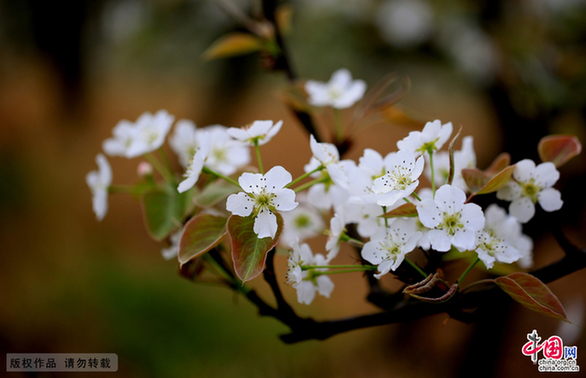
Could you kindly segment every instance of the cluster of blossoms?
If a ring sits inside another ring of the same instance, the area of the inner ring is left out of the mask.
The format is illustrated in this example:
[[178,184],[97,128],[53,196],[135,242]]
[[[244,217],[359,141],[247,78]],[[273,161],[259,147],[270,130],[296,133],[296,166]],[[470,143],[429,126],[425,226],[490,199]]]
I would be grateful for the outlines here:
[[[305,174],[295,179],[284,167],[276,166],[264,173],[258,147],[270,141],[281,130],[282,122],[258,121],[242,128],[230,128],[219,125],[197,128],[192,121],[179,120],[168,142],[186,171],[179,181],[156,159],[149,159],[178,193],[185,193],[196,187],[203,173],[227,180],[235,189],[214,211],[221,214],[251,219],[256,239],[270,240],[278,238],[281,246],[291,249],[288,262],[287,282],[296,288],[300,303],[311,304],[316,292],[329,298],[335,284],[328,276],[334,268],[349,268],[345,271],[357,271],[350,266],[336,266],[331,263],[338,255],[341,243],[350,242],[362,247],[360,256],[372,265],[361,270],[376,270],[375,278],[379,278],[397,269],[405,261],[417,268],[408,258],[408,254],[417,249],[443,253],[474,252],[489,270],[496,263],[519,263],[524,269],[532,264],[532,241],[522,233],[522,224],[533,218],[536,202],[546,211],[556,211],[562,207],[561,193],[552,187],[560,176],[554,165],[548,162],[537,165],[528,159],[514,164],[513,177],[496,192],[497,199],[510,201],[509,214],[494,203],[485,210],[470,201],[472,197],[463,174],[464,169],[477,168],[472,137],[464,137],[460,151],[441,151],[452,136],[453,125],[436,120],[427,123],[421,131],[414,131],[396,143],[397,150],[384,155],[366,148],[358,161],[342,160],[334,144],[317,142],[313,135],[308,138],[312,156],[304,168]],[[145,113],[134,123],[122,121],[113,129],[113,138],[104,141],[103,148],[107,155],[131,158],[143,155],[148,157],[161,147],[175,119],[163,110],[153,115]],[[347,69],[335,72],[329,83],[307,81],[308,104],[339,109],[350,107],[363,97],[366,86],[362,81],[353,81]],[[112,174],[105,155],[99,154],[96,160],[100,169],[87,175],[87,182],[94,195],[94,210],[99,221],[106,214]],[[323,234],[329,235],[323,253],[314,254],[305,240]],[[181,228],[170,237],[174,245],[163,252],[167,258],[176,256],[182,233]],[[239,172],[251,162],[251,148],[256,150],[259,172]],[[432,188],[421,188],[420,175],[425,175]],[[407,205],[412,209],[406,213],[392,214]],[[357,235],[348,235],[350,224],[354,224]],[[281,216],[284,223],[279,233]],[[239,174],[237,180],[229,176]]]

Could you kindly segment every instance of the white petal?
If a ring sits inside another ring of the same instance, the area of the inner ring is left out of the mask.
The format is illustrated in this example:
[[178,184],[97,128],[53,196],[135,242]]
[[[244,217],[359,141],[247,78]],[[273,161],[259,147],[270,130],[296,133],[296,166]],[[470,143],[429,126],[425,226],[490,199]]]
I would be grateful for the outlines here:
[[247,194],[243,192],[238,192],[240,193],[230,195],[227,200],[226,209],[233,214],[243,217],[249,216],[254,208],[254,203],[251,197]]
[[271,211],[262,210],[255,219],[253,228],[254,232],[258,235],[258,238],[262,238],[269,237],[274,240],[278,228],[277,219],[275,215]]
[[262,182],[263,175],[253,173],[245,172],[239,177],[238,181],[241,187],[245,192],[250,193],[257,193],[265,186]]
[[329,82],[327,83],[331,86],[335,86],[338,87],[343,88],[348,84],[351,82],[352,78],[351,74],[348,69],[343,68],[334,72]]
[[363,258],[372,264],[376,265],[380,264],[383,260],[381,255],[377,248],[380,242],[379,240],[372,240],[366,243],[365,243],[361,251],[361,254]]
[[522,197],[515,200],[510,204],[509,209],[509,213],[516,218],[519,222],[524,223],[528,221],[534,216],[535,212],[535,207],[533,202],[530,198],[526,197]]
[[522,182],[527,182],[533,177],[535,169],[535,164],[532,160],[528,159],[524,159],[515,164],[515,168],[513,172],[513,176],[517,181]]
[[538,201],[542,208],[546,211],[550,212],[558,210],[562,207],[563,201],[561,198],[561,193],[557,190],[553,188],[547,188],[538,193]]
[[435,201],[432,199],[425,199],[417,204],[417,210],[419,217],[420,222],[426,227],[432,229],[439,225],[441,218],[441,213],[437,207]]
[[442,252],[446,252],[450,250],[451,246],[451,239],[444,230],[430,230],[428,233],[428,238],[430,242],[433,249]]
[[284,188],[286,185],[292,181],[292,177],[290,173],[286,169],[281,166],[275,166],[264,175],[266,187],[271,193],[275,190]]
[[275,206],[278,211],[290,211],[296,208],[299,204],[294,200],[296,195],[294,191],[290,189],[283,189],[275,191],[275,195],[272,199],[272,202]]
[[554,185],[558,181],[560,174],[553,163],[549,162],[545,162],[538,165],[535,169],[535,180],[536,184],[546,188]]
[[474,231],[464,229],[460,229],[455,232],[452,238],[452,244],[461,252],[468,250],[472,250],[476,249],[476,235]]
[[301,281],[300,283],[293,285],[297,290],[298,303],[303,303],[309,305],[314,300],[315,296],[316,289],[312,282],[306,281]]
[[329,298],[334,288],[334,284],[330,277],[326,275],[320,275],[322,276],[318,276],[316,280],[317,284],[317,289],[320,295],[325,296],[323,297]]
[[461,211],[461,220],[464,224],[464,228],[475,231],[479,231],[484,227],[485,223],[485,218],[483,213],[481,207],[475,204],[470,203],[465,205]]
[[379,279],[390,271],[393,265],[393,261],[391,260],[386,260],[384,261],[378,265],[377,270],[380,272],[374,275],[375,278]]

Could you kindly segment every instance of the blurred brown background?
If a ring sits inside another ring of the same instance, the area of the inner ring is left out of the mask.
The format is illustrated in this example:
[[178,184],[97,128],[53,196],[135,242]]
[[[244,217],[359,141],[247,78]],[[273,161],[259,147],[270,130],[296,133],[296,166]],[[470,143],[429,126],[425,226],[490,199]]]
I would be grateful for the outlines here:
[[[200,55],[219,35],[243,28],[221,12],[214,0],[143,1],[119,0],[48,2],[43,1],[0,1],[0,291],[0,353],[118,353],[119,376],[130,377],[375,377],[538,376],[537,368],[520,350],[533,328],[544,338],[558,333],[567,345],[578,345],[578,362],[585,370],[583,327],[561,328],[560,322],[528,311],[516,304],[506,304],[479,325],[466,325],[440,315],[407,324],[385,326],[342,334],[325,341],[285,345],[276,337],[288,330],[273,319],[258,317],[254,307],[225,288],[191,283],[179,277],[176,262],[163,261],[159,251],[166,245],[152,241],[143,225],[140,203],[129,196],[111,195],[109,212],[102,222],[95,221],[85,177],[113,126],[121,119],[135,120],[142,112],[166,109],[177,118],[190,118],[200,126],[217,123],[236,127],[258,119],[284,120],[284,129],[262,150],[265,166],[284,165],[296,177],[310,157],[308,137],[275,94],[287,82],[284,75],[263,70],[256,55],[206,62]],[[422,121],[439,119],[463,126],[463,135],[474,135],[479,168],[485,168],[499,152],[510,152],[514,162],[527,157],[537,161],[536,142],[547,133],[573,133],[585,142],[586,66],[586,6],[584,0],[444,1],[367,0],[320,1],[289,1],[293,13],[291,33],[285,36],[299,77],[327,81],[334,70],[345,66],[371,86],[389,71],[408,75],[413,85],[398,107]],[[378,311],[363,300],[367,287],[359,275],[339,275],[331,299],[318,298],[309,306],[296,304],[294,289],[283,285],[283,292],[300,314],[325,319]],[[584,248],[584,156],[578,156],[561,169],[563,230],[577,246]],[[409,130],[400,126],[378,123],[359,136],[346,158],[358,159],[366,146],[388,154]],[[573,323],[583,325],[586,272],[580,271],[549,285],[566,307]],[[563,255],[548,232],[552,218],[540,213],[524,230],[535,238],[535,263],[539,267]],[[135,183],[138,159],[111,158],[115,184]],[[276,256],[279,279],[284,282],[285,258]],[[255,1],[233,1],[246,12],[255,10]],[[328,112],[316,118],[323,134],[327,133]],[[259,278],[250,285],[269,297],[265,284]],[[352,261],[350,250],[342,250],[341,255]]]

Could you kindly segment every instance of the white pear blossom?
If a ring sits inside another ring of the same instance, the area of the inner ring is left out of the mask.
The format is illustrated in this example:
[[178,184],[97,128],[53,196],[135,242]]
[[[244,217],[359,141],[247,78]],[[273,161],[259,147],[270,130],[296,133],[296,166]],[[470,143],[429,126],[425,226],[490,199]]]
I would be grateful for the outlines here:
[[373,192],[377,194],[385,194],[382,198],[377,201],[377,204],[381,206],[391,206],[399,200],[412,194],[419,184],[418,178],[423,171],[424,165],[424,158],[421,156],[416,159],[415,154],[410,151],[400,151],[393,155],[389,160],[385,175],[374,180],[372,188]]
[[227,133],[233,138],[243,143],[248,146],[263,145],[270,141],[281,129],[283,121],[279,121],[273,125],[273,121],[267,120],[258,120],[241,128],[232,127],[227,129]]
[[391,152],[384,157],[376,151],[366,147],[363,153],[363,156],[359,158],[359,162],[358,166],[348,171],[348,190],[350,195],[349,202],[359,204],[375,204],[386,195],[373,192],[373,185],[375,180],[385,175],[387,171],[392,165],[392,160],[396,152]]
[[406,254],[411,251],[416,247],[417,241],[421,236],[421,232],[416,231],[414,222],[404,219],[397,219],[388,227],[380,227],[371,238],[371,240],[364,245],[361,254],[363,258],[373,264],[377,265],[379,273],[374,275],[378,279],[391,270],[396,270],[404,260]]
[[240,143],[233,140],[227,133],[227,128],[221,125],[213,125],[205,128],[210,134],[210,151],[205,163],[206,167],[214,171],[222,174],[228,176],[234,173],[240,168],[248,164],[251,160],[250,153],[250,149]]
[[124,153],[127,158],[132,158],[140,156],[146,153],[154,151],[161,147],[174,121],[174,116],[170,115],[166,110],[160,110],[153,115],[148,112],[142,114],[137,120],[134,125],[134,134],[130,144]]
[[515,246],[515,241],[521,234],[521,226],[517,219],[506,214],[505,210],[495,204],[491,204],[485,211],[485,225],[483,229],[477,233],[477,246],[476,251],[479,257],[488,269],[492,268],[495,261],[506,263],[512,263],[518,260],[522,257],[522,253]]
[[136,137],[134,123],[127,120],[122,120],[112,129],[113,137],[105,140],[102,145],[104,152],[110,156],[126,156],[128,148],[132,145],[133,141]]
[[185,119],[180,119],[175,125],[174,130],[169,139],[169,145],[178,157],[180,163],[183,167],[187,167],[190,161],[201,143],[202,142],[198,142],[198,137],[201,133],[201,129],[198,129],[193,121]]
[[196,134],[198,141],[198,145],[190,161],[187,166],[186,172],[184,174],[184,180],[178,185],[178,192],[182,193],[192,188],[198,180],[207,158],[210,152],[210,135],[204,131],[203,132]]
[[93,210],[96,215],[97,220],[100,221],[104,218],[108,210],[108,191],[112,181],[112,171],[109,163],[103,154],[99,153],[96,157],[96,162],[98,166],[98,171],[91,171],[86,176],[86,182],[92,193],[92,200]]
[[330,228],[328,234],[328,238],[326,244],[326,251],[328,251],[326,258],[328,262],[332,261],[338,254],[340,249],[340,244],[343,235],[345,235],[345,224],[346,226],[345,214],[341,211],[335,213],[333,217],[330,220]]
[[362,98],[366,90],[366,83],[361,80],[353,80],[350,72],[346,69],[338,69],[332,76],[329,82],[325,83],[312,80],[308,80],[305,84],[305,89],[309,96],[308,102],[312,105],[321,107],[326,106],[331,106],[337,109],[349,108]]
[[291,211],[283,212],[284,228],[280,242],[287,246],[292,247],[295,240],[301,242],[306,239],[320,235],[324,230],[325,226],[321,215],[316,208],[308,203],[307,197],[306,193],[301,193],[296,196],[300,205]]
[[329,298],[334,287],[332,280],[326,275],[318,275],[316,278],[311,272],[322,272],[328,270],[324,268],[303,270],[302,267],[311,266],[323,266],[328,264],[323,255],[317,254],[314,256],[310,248],[307,244],[299,244],[298,240],[293,243],[293,248],[288,259],[287,283],[293,286],[297,291],[298,303],[310,304],[315,297],[316,292],[325,297]]
[[450,137],[453,129],[452,123],[450,122],[442,125],[441,120],[435,120],[432,122],[427,122],[422,131],[411,131],[408,136],[396,143],[400,151],[411,151],[419,155],[429,151],[434,152],[440,149]]
[[539,203],[544,210],[550,212],[558,210],[562,207],[563,203],[560,192],[552,187],[557,181],[560,175],[553,163],[549,162],[541,163],[537,167],[531,159],[524,159],[516,164],[512,176],[513,180],[510,180],[504,187],[497,191],[497,198],[502,200],[511,201],[509,208],[509,212],[522,223],[529,221],[535,215],[535,203]]
[[265,174],[255,174],[246,172],[241,175],[238,181],[244,192],[230,195],[227,200],[226,208],[233,214],[243,217],[247,217],[252,214],[255,218],[253,229],[260,239],[267,237],[274,238],[276,234],[278,226],[276,217],[274,212],[286,211],[290,211],[296,208],[298,204],[295,200],[295,191],[284,187],[293,180],[290,173],[280,166],[275,166]]
[[462,190],[450,185],[444,185],[438,189],[434,199],[425,199],[417,204],[417,209],[421,223],[426,227],[430,229],[428,236],[432,248],[438,251],[443,252],[449,251],[452,245],[460,251],[471,250],[476,249],[476,232],[481,230],[484,226],[485,220],[482,210],[477,204],[465,204],[466,196]]

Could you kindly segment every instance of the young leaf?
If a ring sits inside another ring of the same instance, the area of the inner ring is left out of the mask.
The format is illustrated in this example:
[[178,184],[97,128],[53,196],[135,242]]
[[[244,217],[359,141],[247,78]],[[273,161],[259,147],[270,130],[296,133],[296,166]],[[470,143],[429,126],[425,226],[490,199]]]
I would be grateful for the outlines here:
[[397,208],[380,216],[380,217],[385,218],[408,217],[415,217],[418,215],[416,207],[416,205],[412,203],[405,203]]
[[552,136],[547,136],[541,139],[538,145],[539,156],[543,162],[553,162],[557,168],[559,167],[581,152],[582,147],[577,137],[570,135],[550,135]]
[[455,143],[459,137],[461,133],[462,129],[461,125],[457,133],[452,140],[449,145],[448,151],[449,157],[449,170],[447,182],[448,185],[452,185],[453,179],[455,174],[454,151]]
[[204,213],[200,213],[192,218],[186,223],[179,245],[179,249],[178,258],[181,266],[217,246],[226,232],[226,225],[227,219],[223,217]]
[[238,277],[244,282],[248,281],[258,276],[264,270],[267,253],[278,244],[280,238],[283,230],[283,219],[280,214],[274,213],[277,219],[278,228],[274,240],[269,237],[259,239],[253,229],[255,218],[254,216],[243,217],[232,215],[228,218],[227,229],[231,244],[232,256],[235,271]]
[[512,297],[516,301],[523,305],[524,307],[542,314],[569,322],[564,309],[557,297],[553,294],[547,286],[536,277],[526,273],[518,272],[505,276],[496,278],[495,281],[499,287]]
[[261,50],[263,46],[261,39],[249,33],[235,32],[223,36],[218,39],[203,53],[203,57],[207,60],[230,57],[250,53]]
[[491,193],[497,191],[503,187],[510,179],[514,170],[515,166],[509,166],[504,169],[496,175],[489,180],[476,194],[486,194]]
[[171,231],[181,225],[181,222],[192,203],[191,199],[192,191],[187,191],[183,193],[178,193],[175,187],[168,186],[163,188],[158,188],[148,192],[143,196],[142,201],[143,212],[148,231],[155,240],[160,241],[167,237]]
[[510,165],[511,159],[510,154],[509,154],[505,152],[498,155],[489,167],[485,171],[486,173],[494,175],[500,172],[504,169]]
[[514,165],[512,166],[508,166],[496,174],[481,171],[476,168],[468,168],[462,169],[462,176],[471,192],[475,195],[478,194],[486,194],[494,192],[503,187],[509,180],[514,170]]

